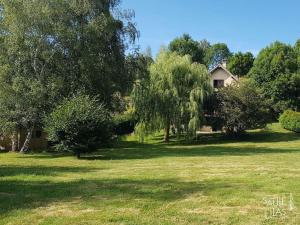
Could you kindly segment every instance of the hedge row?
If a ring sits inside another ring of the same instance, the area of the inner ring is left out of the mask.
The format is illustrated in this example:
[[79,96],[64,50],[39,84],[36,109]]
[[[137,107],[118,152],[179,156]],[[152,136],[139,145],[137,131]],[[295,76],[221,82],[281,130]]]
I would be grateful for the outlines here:
[[279,120],[282,127],[288,130],[296,132],[300,132],[300,112],[296,112],[291,110],[287,110],[280,116]]

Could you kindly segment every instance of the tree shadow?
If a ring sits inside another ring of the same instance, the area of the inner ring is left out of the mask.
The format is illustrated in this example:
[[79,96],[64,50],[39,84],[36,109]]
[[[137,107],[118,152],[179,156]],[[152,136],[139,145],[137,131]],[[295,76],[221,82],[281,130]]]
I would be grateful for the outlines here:
[[[171,139],[170,143],[157,142],[153,144],[145,143],[138,143],[137,141],[123,142],[119,142],[115,148],[105,149],[101,149],[97,152],[92,154],[83,155],[81,160],[116,160],[139,159],[148,159],[162,157],[173,157],[206,156],[221,156],[225,155],[240,156],[244,156],[258,154],[295,153],[300,152],[300,149],[280,148],[275,148],[259,147],[255,145],[258,143],[269,143],[284,142],[300,140],[300,134],[292,133],[270,132],[262,131],[260,132],[247,133],[239,137],[233,137],[227,136],[221,133],[203,134],[193,141],[183,140],[184,139],[179,140],[174,137]],[[243,147],[223,146],[220,144],[230,144],[232,143],[244,143]]]
[[[114,148],[110,148],[100,149],[94,153],[86,154],[82,154],[81,160],[118,160],[141,159],[148,159],[162,157],[209,156],[221,156],[225,155],[240,156],[244,156],[258,154],[271,154],[280,153],[299,152],[300,150],[296,149],[292,149],[257,147],[256,143],[269,143],[284,142],[300,140],[300,134],[292,133],[270,132],[262,131],[260,132],[247,133],[239,137],[228,137],[221,133],[203,134],[199,136],[197,140],[191,141],[187,141],[182,139],[178,140],[174,136],[169,143],[158,142],[150,144],[148,143],[139,143],[136,141],[119,141]],[[48,153],[44,154],[38,154],[26,155],[26,157],[33,158],[47,159],[71,156],[73,155],[69,153]],[[243,147],[226,146],[222,146],[222,144],[230,144],[233,143],[244,143]]]
[[140,180],[122,179],[110,179],[88,180],[81,179],[81,180],[66,182],[53,182],[31,181],[7,180],[3,180],[0,184],[0,215],[8,213],[12,210],[25,209],[34,209],[40,207],[44,207],[52,203],[57,202],[71,201],[75,199],[81,199],[85,202],[92,201],[105,201],[106,205],[114,201],[119,201],[122,199],[123,204],[129,204],[131,200],[137,199],[152,200],[161,202],[168,201],[175,201],[184,198],[188,195],[194,193],[208,193],[215,190],[231,188],[241,184],[228,183],[222,183],[219,181],[183,182],[175,179],[144,179]]
[[[158,144],[165,145],[197,145],[217,144],[238,143],[248,142],[259,143],[273,143],[278,142],[291,141],[300,140],[300,133],[286,132],[272,132],[265,130],[253,132],[247,132],[242,134],[238,136],[229,136],[219,132],[217,133],[202,133],[198,135],[196,139],[191,140],[187,140],[181,135],[178,139],[175,135],[170,137],[170,142],[166,144],[163,141],[163,135],[158,135],[150,139],[154,141]],[[117,144],[121,144],[120,147],[123,147],[129,143],[127,142],[121,141]]]
[[0,154],[8,153],[10,151],[6,150],[0,150]]
[[[96,168],[88,167],[63,167],[53,166],[49,167],[41,166],[22,166],[14,165],[12,166],[0,166],[0,177],[9,177],[21,175],[26,175],[47,176],[52,176],[63,173],[68,173],[87,172],[91,172],[95,170],[95,169]],[[96,170],[101,170],[97,166]]]
[[293,133],[273,132],[262,131],[258,132],[249,132],[242,134],[239,136],[228,136],[223,133],[213,133],[201,134],[198,136],[196,140],[190,140],[192,141],[182,139],[180,140],[172,139],[173,141],[169,143],[172,145],[180,143],[181,144],[189,145],[193,144],[193,145],[197,144],[201,145],[206,144],[214,144],[241,143],[245,142],[260,143],[272,143],[289,141],[293,141],[300,140],[300,134],[298,133]]
[[[26,154],[26,158],[44,159],[53,159],[67,157],[74,156],[75,158],[74,154],[73,154],[69,152],[59,152],[49,151],[51,152],[47,152],[39,153],[33,152]],[[24,159],[24,157],[25,156],[21,155],[16,158],[20,158]]]
[[294,153],[300,153],[300,149],[270,148],[260,148],[250,145],[241,147],[223,146],[214,145],[206,146],[177,146],[173,148],[169,146],[149,145],[148,147],[144,148],[139,148],[137,145],[136,148],[120,148],[110,149],[109,151],[103,150],[98,152],[98,154],[94,153],[94,155],[82,156],[82,160],[119,160],[142,159],[148,159],[166,157],[206,157],[229,156],[247,156],[259,154],[271,154]]

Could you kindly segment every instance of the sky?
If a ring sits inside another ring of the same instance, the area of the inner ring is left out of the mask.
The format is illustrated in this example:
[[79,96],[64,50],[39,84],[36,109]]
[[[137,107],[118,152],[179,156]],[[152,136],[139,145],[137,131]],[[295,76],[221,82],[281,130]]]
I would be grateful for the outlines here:
[[122,0],[121,7],[124,9],[131,9],[135,11],[135,21],[140,32],[140,37],[137,43],[143,52],[148,46],[152,48],[152,53],[155,57],[161,46],[167,46],[170,41],[184,33],[190,34],[194,40],[199,40],[206,39],[212,43],[222,42],[227,44],[232,52],[242,51],[243,52],[250,51],[256,56],[260,50],[276,40],[293,45],[300,36],[300,0]]

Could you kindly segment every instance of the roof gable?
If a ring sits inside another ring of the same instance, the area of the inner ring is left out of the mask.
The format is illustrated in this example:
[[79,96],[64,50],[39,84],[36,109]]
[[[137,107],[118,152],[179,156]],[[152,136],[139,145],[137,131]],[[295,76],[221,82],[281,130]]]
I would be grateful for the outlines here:
[[222,70],[235,80],[238,81],[238,77],[234,76],[230,71],[226,69],[223,65],[220,64],[218,65],[210,71],[211,76],[215,71],[218,71],[216,70],[220,69]]

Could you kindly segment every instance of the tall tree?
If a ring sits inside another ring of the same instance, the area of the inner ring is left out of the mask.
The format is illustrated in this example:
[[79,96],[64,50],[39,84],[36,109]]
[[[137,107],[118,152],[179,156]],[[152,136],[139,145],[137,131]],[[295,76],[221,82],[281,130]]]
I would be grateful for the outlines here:
[[300,93],[298,93],[299,88],[298,75],[294,74],[298,71],[297,59],[295,51],[291,46],[279,42],[275,42],[261,51],[256,59],[255,59],[253,68],[250,70],[249,75],[255,82],[258,87],[262,88],[264,93],[266,97],[272,99],[273,103],[273,107],[275,111],[275,114],[279,113],[287,108],[291,108],[296,109],[298,104]]
[[153,59],[147,54],[136,53],[134,54],[129,54],[126,58],[126,63],[129,76],[128,83],[129,81],[129,87],[128,92],[129,94],[132,90],[133,84],[137,81],[138,81],[150,78],[149,77],[149,68],[152,63],[153,63]]
[[18,101],[15,94],[10,92],[11,90],[6,88],[5,86],[0,86],[0,136],[10,137],[11,139],[11,151],[17,151],[18,147],[18,142],[17,138],[18,134],[18,129],[20,126],[20,120],[21,112],[17,109],[16,105],[17,107],[16,101]]
[[209,51],[211,47],[210,41],[209,43],[206,39],[201,40],[199,42],[199,46],[201,50],[202,48],[203,54],[203,65],[204,63],[207,67],[208,69],[209,65],[209,62],[207,62],[207,58],[209,53]]
[[209,70],[213,68],[224,61],[224,60],[228,61],[232,54],[229,49],[227,45],[223,43],[218,43],[213,45],[209,48],[205,57],[205,61],[208,66]]
[[225,87],[217,93],[217,100],[219,103],[218,107],[215,108],[216,115],[220,115],[223,122],[223,126],[227,134],[239,134],[243,132],[248,129],[253,129],[262,128],[266,125],[269,120],[269,103],[264,97],[260,90],[253,84],[253,82],[246,80],[244,80],[238,84],[233,85]]
[[204,51],[201,47],[198,41],[193,40],[191,36],[187,34],[184,34],[180,37],[178,37],[174,39],[174,40],[170,42],[169,47],[170,50],[182,56],[186,55],[190,55],[192,59],[193,62],[197,62],[203,64],[204,64]]
[[300,70],[300,39],[298,39],[294,47],[294,49],[296,53],[297,56],[298,70]]
[[240,52],[238,52],[231,57],[229,61],[228,66],[229,71],[235,75],[242,76],[243,76],[247,75],[251,68],[252,68],[254,60],[254,57],[252,53],[248,52],[244,53]]
[[[27,130],[27,136],[21,151],[27,151],[32,133],[33,127],[39,124],[40,119],[51,106],[53,98],[54,86],[59,83],[50,67],[58,48],[57,42],[49,35],[53,32],[51,22],[47,20],[47,14],[43,8],[42,2],[22,1],[10,1],[2,0],[1,4],[3,8],[1,15],[2,20],[0,26],[1,32],[1,43],[3,48],[1,54],[1,69],[2,71],[0,81],[3,88],[1,91],[6,91],[6,94],[1,94],[0,97],[6,96],[6,98],[14,99],[14,106],[10,103],[4,100],[2,105],[2,109],[7,109],[17,112],[18,116],[15,119],[14,123],[20,125]],[[4,103],[8,103],[10,107],[6,107]],[[11,93],[11,97],[6,95]],[[57,93],[54,96],[59,97]]]
[[169,136],[170,126],[175,125],[179,130],[183,124],[184,125],[184,129],[195,134],[196,129],[200,126],[202,115],[202,111],[203,99],[211,92],[210,77],[205,66],[197,63],[193,63],[190,56],[180,56],[176,53],[165,51],[161,51],[155,61],[150,67],[150,75],[149,79],[142,82],[137,83],[133,91],[133,101],[140,123],[144,124],[146,129],[164,129],[164,141],[169,142]]
[[125,67],[125,51],[128,45],[132,43],[137,35],[135,27],[131,20],[132,13],[117,13],[118,0],[73,0],[67,1],[53,0],[29,1],[31,0],[19,1],[0,0],[2,8],[0,12],[1,23],[0,28],[1,56],[0,65],[2,73],[0,79],[3,86],[11,89],[10,93],[14,93],[20,101],[16,107],[21,110],[20,123],[28,132],[22,151],[26,151],[30,141],[33,127],[40,123],[42,117],[52,109],[64,96],[68,96],[80,91],[92,95],[96,95],[110,107],[114,93],[118,91],[123,93],[127,88],[127,73]]
[[119,0],[85,0],[55,1],[53,0],[60,12],[52,11],[51,17],[56,18],[55,25],[55,35],[62,47],[59,60],[62,67],[59,71],[64,75],[68,75],[67,79],[69,83],[70,92],[81,91],[91,95],[99,95],[102,101],[110,108],[113,96],[115,92],[126,92],[128,88],[128,74],[126,70],[126,62],[125,51],[135,40],[138,35],[135,25],[132,21],[134,14],[130,11],[122,12],[118,10]]

